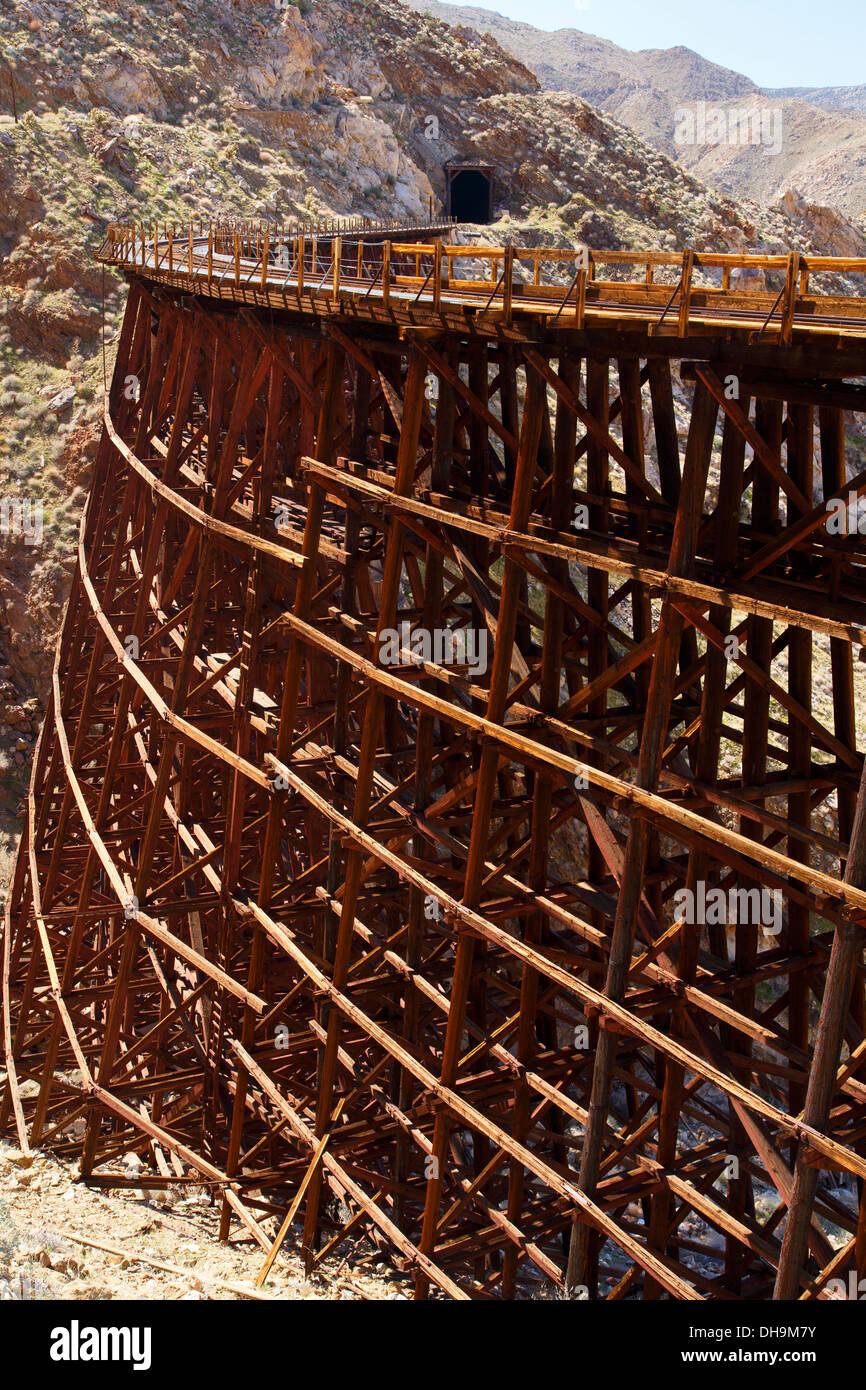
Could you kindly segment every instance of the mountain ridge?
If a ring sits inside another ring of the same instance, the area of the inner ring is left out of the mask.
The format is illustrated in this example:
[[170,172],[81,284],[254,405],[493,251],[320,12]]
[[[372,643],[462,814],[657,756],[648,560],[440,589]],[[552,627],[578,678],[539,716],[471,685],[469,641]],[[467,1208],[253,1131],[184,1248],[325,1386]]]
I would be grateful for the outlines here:
[[[567,90],[608,112],[651,145],[673,158],[704,181],[734,196],[747,196],[765,204],[776,202],[790,190],[810,202],[829,205],[849,217],[860,219],[866,210],[866,88],[762,89],[747,77],[719,65],[684,46],[632,51],[576,29],[542,30],[476,6],[444,4],[437,0],[404,0],[416,12],[426,12],[454,26],[471,28],[496,39],[505,50],[517,55],[548,91]],[[780,141],[712,144],[676,144],[678,111],[702,101],[719,107],[737,130],[741,111],[744,127],[766,111],[781,131]]]

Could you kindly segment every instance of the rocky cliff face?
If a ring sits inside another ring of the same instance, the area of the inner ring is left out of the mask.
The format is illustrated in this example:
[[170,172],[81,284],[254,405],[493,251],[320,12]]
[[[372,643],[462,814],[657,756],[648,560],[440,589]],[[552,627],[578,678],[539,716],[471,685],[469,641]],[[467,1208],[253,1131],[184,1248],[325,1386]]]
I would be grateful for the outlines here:
[[276,217],[365,214],[422,214],[441,205],[446,160],[474,155],[496,167],[496,223],[484,235],[536,244],[588,240],[596,246],[698,247],[849,252],[860,245],[857,227],[796,197],[766,208],[706,187],[673,160],[573,93],[545,93],[537,77],[492,38],[454,27],[393,0],[307,0],[151,0],[145,4],[82,0],[4,0],[0,23],[0,501],[39,508],[39,537],[0,519],[0,682],[0,699],[18,718],[0,717],[0,845],[15,832],[36,700],[44,695],[93,449],[99,433],[101,395],[122,313],[123,285],[92,260],[106,224],[115,218],[172,220],[221,212]]
[[866,114],[866,83],[857,85],[819,88],[790,88],[772,89],[767,93],[772,96],[783,96],[798,97],[812,105],[820,107],[826,110]]
[[[861,220],[866,206],[866,87],[762,91],[748,77],[710,62],[684,46],[633,52],[576,29],[542,30],[479,7],[439,3],[435,0],[407,0],[412,5],[457,26],[468,26],[496,39],[508,51],[520,56],[547,90],[571,92],[612,114],[649,144],[678,161],[705,182],[728,192],[771,204],[790,189],[814,203],[830,204],[849,218]],[[677,143],[677,112],[700,103],[724,114],[726,124],[737,132],[736,140]],[[739,126],[756,111],[773,122],[772,139],[739,142]]]

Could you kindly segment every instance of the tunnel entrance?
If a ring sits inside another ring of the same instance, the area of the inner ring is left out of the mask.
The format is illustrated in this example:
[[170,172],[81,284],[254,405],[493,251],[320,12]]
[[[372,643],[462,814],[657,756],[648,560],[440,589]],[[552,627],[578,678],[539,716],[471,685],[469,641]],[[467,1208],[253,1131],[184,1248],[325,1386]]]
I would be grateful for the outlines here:
[[493,206],[493,167],[469,162],[445,165],[446,185],[446,216],[452,216],[459,222],[488,223],[492,220]]

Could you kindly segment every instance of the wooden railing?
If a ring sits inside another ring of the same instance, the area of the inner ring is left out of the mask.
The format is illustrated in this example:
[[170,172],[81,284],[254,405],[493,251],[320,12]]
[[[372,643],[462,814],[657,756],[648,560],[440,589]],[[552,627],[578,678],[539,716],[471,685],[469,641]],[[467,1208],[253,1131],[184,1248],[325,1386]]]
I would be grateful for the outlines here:
[[[759,255],[687,251],[683,253],[452,244],[453,222],[434,225],[415,218],[396,223],[359,218],[302,225],[220,221],[182,227],[143,223],[111,224],[99,253],[101,260],[158,277],[188,277],[204,281],[211,293],[254,291],[261,293],[373,297],[387,307],[396,299],[441,310],[444,299],[467,302],[510,319],[517,308],[552,314],[566,325],[582,327],[587,312],[630,315],[648,321],[650,330],[688,334],[691,319],[734,323],[745,318],[762,333],[778,333],[784,343],[790,339],[794,325],[826,331],[866,322],[866,293],[814,292],[815,276],[866,276],[866,258]],[[767,276],[779,283],[768,288]]]

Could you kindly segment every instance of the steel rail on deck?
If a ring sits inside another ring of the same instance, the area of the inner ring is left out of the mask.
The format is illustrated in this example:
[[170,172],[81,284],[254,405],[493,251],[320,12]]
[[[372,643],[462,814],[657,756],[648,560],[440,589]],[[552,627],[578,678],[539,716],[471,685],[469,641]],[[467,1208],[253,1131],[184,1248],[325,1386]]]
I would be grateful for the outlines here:
[[[758,255],[687,251],[682,256],[674,253],[451,244],[454,222],[345,219],[300,227],[223,221],[160,229],[159,224],[111,224],[98,253],[100,261],[151,279],[169,281],[210,297],[285,307],[291,302],[317,312],[366,309],[373,316],[396,309],[412,316],[470,311],[478,318],[510,324],[516,313],[561,327],[583,328],[588,318],[632,323],[660,336],[686,337],[695,328],[750,330],[755,339],[789,342],[794,333],[866,336],[866,281],[863,295],[811,290],[816,276],[866,276],[866,258]],[[735,277],[784,276],[779,291],[739,288]],[[602,279],[597,272],[606,266],[638,269],[640,279]],[[695,284],[695,271],[722,279],[720,284]],[[564,285],[549,278],[564,266],[574,270]],[[673,285],[656,279],[658,272],[679,272]],[[514,269],[528,263],[532,274]]]

